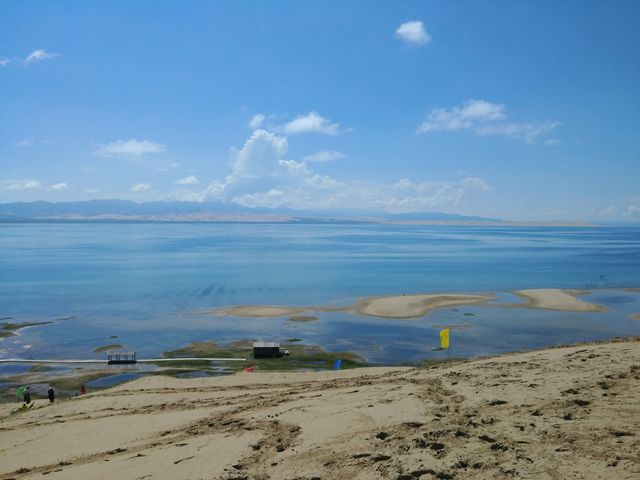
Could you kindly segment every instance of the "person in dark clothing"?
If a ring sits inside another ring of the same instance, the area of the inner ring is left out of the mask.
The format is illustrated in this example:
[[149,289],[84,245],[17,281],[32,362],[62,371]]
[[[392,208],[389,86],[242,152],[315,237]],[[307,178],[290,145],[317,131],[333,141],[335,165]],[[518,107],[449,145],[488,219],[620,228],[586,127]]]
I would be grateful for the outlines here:
[[47,393],[48,393],[48,397],[50,401],[50,403],[53,403],[55,400],[55,391],[53,386],[50,386]]
[[25,390],[23,400],[24,398],[24,403],[28,405],[29,403],[30,405],[31,401],[30,389],[28,385]]

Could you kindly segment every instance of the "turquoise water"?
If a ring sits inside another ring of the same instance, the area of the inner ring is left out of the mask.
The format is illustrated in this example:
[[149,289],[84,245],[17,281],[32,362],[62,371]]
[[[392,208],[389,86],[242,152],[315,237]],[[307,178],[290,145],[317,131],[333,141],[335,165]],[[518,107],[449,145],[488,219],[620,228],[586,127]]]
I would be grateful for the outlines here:
[[[249,338],[283,340],[294,336],[332,350],[356,350],[373,362],[392,363],[434,358],[443,353],[432,351],[437,342],[438,324],[459,324],[461,328],[452,331],[452,354],[472,356],[554,344],[640,334],[640,322],[629,317],[640,312],[640,294],[620,289],[640,286],[640,227],[562,228],[273,224],[176,224],[69,223],[63,224],[0,224],[0,316],[15,322],[55,320],[51,325],[22,329],[19,336],[0,340],[0,356],[96,358],[93,347],[118,342],[146,357],[199,340],[232,341]],[[238,319],[201,315],[202,309],[239,304],[347,305],[359,297],[385,294],[437,292],[506,292],[514,289],[543,287],[599,289],[586,298],[610,307],[606,313],[579,313],[500,308],[500,302],[513,301],[508,293],[500,293],[493,305],[439,310],[420,320],[404,321],[353,316],[343,312],[321,313],[317,322],[299,324],[280,319]]]

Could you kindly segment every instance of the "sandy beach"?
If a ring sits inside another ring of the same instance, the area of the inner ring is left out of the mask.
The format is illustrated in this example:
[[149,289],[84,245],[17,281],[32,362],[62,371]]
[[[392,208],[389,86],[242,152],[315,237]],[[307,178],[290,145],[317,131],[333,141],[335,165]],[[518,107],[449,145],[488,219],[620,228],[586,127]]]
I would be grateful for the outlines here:
[[610,342],[571,346],[419,368],[375,368],[314,372],[243,373],[225,377],[201,379],[146,377],[111,389],[51,404],[36,398],[36,409],[11,415],[14,404],[0,404],[0,478],[95,479],[108,478],[131,479],[355,479],[484,479],[488,478],[577,479],[639,478],[640,464],[640,338]]

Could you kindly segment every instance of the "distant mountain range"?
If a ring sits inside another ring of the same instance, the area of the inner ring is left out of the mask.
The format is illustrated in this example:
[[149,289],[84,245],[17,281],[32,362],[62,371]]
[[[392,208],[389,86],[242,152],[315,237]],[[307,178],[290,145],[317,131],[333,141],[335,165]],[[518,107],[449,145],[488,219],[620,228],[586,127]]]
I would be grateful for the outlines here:
[[155,202],[139,203],[123,200],[92,200],[75,202],[48,202],[44,201],[9,203],[0,204],[0,221],[8,222],[25,221],[135,221],[164,222],[267,222],[294,223],[480,223],[504,223],[500,220],[481,217],[432,212],[395,214],[382,212],[355,210],[296,210],[288,208],[251,208],[229,203],[169,202]]

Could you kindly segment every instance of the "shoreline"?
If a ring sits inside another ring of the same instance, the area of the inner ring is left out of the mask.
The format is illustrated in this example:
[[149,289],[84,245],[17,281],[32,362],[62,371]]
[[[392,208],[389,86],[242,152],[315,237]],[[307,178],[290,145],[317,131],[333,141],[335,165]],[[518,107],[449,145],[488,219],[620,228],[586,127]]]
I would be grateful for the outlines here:
[[[0,448],[5,454],[0,477],[68,479],[115,476],[161,478],[220,478],[269,476],[273,478],[397,478],[401,475],[465,479],[502,477],[507,469],[525,478],[547,478],[539,472],[553,471],[565,478],[612,478],[632,475],[640,466],[636,453],[640,424],[640,336],[521,352],[421,367],[377,367],[339,371],[242,373],[218,378],[180,379],[159,376],[142,378],[86,396],[45,405],[17,415],[9,414],[12,405],[0,405],[4,434],[0,439]],[[28,440],[30,449],[21,447]]]

